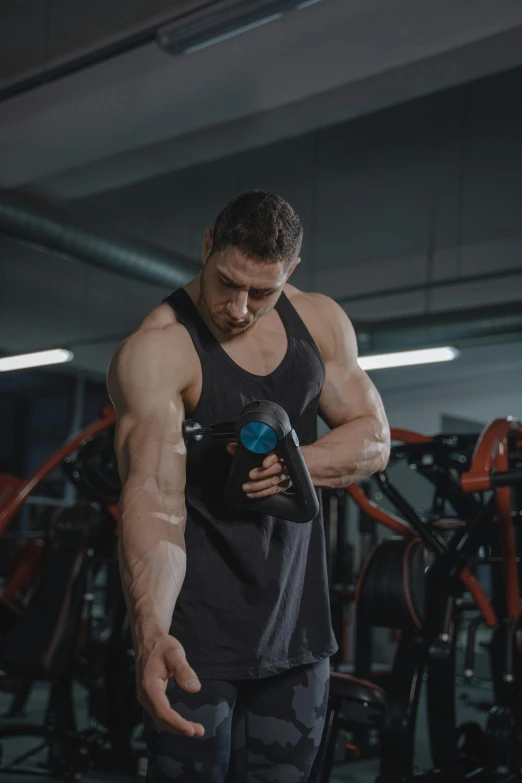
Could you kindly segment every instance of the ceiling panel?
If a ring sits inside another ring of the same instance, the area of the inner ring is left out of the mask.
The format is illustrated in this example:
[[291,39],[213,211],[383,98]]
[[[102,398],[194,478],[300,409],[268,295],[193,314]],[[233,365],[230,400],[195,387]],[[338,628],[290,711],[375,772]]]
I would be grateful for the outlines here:
[[48,27],[48,0],[2,0],[0,7],[0,89],[13,81],[35,75],[42,67],[46,53],[46,31]]
[[91,54],[113,47],[120,42],[130,39],[138,42],[145,31],[149,31],[177,17],[207,4],[208,0],[149,0],[88,0],[2,0],[0,7],[0,89]]

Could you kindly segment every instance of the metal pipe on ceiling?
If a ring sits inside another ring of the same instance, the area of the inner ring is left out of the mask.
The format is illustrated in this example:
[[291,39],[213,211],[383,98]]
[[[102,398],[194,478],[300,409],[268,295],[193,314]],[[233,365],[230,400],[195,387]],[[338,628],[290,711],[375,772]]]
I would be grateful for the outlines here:
[[[356,334],[360,355],[381,354],[435,347],[450,346],[461,348],[498,343],[522,341],[522,304],[517,302],[487,308],[483,307],[450,312],[421,314],[405,318],[400,318],[369,322],[360,322],[354,319],[353,324]],[[125,338],[125,334],[107,334],[98,337],[86,338],[70,343],[71,347],[121,341]]]
[[0,188],[0,231],[23,242],[86,262],[103,270],[169,289],[174,289],[185,284],[199,272],[201,267],[193,260],[180,254],[100,228],[97,224],[64,208],[28,193]]
[[369,322],[360,322],[354,319],[354,325],[361,355],[386,353],[449,345],[459,347],[522,340],[522,305],[519,301],[499,305],[434,313],[418,314],[412,316]]

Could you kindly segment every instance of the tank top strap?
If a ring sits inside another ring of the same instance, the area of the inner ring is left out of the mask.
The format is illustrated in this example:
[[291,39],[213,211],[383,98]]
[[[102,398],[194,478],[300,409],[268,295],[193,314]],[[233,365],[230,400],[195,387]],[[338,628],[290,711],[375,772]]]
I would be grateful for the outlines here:
[[164,299],[163,302],[170,305],[175,312],[180,321],[187,330],[196,348],[198,354],[206,353],[210,353],[215,350],[217,341],[208,328],[189,295],[183,288],[179,288]]
[[317,355],[324,369],[324,361],[321,353],[313,337],[304,322],[286,294],[283,291],[276,305],[276,309],[285,327],[287,334],[292,336],[296,340],[309,344]]

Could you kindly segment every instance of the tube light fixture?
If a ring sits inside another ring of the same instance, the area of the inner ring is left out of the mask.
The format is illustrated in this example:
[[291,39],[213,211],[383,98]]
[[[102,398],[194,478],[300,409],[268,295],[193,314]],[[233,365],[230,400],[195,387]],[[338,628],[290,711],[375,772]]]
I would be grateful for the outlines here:
[[432,348],[406,351],[375,355],[371,355],[359,357],[358,363],[361,368],[365,370],[373,370],[402,367],[452,361],[460,356],[460,351],[453,347],[438,347]]
[[228,39],[239,35],[250,30],[257,28],[283,17],[283,13],[277,13],[249,23],[236,28],[195,44],[188,46],[184,49],[184,54],[191,54],[214,45]]
[[64,349],[49,350],[0,358],[0,372],[4,372],[17,370],[51,365],[69,362],[74,359],[74,355],[71,351]]
[[237,0],[226,0],[217,4],[214,11],[199,11],[164,26],[158,30],[157,40],[161,48],[173,55],[193,53],[281,18],[287,12],[301,10],[322,0]]

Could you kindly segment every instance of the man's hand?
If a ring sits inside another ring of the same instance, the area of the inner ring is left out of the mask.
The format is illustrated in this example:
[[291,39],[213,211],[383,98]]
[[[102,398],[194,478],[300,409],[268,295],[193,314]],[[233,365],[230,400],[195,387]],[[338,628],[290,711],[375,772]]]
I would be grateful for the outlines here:
[[187,662],[184,650],[179,641],[170,635],[163,635],[138,646],[136,658],[136,678],[138,701],[150,715],[159,731],[185,735],[202,737],[205,732],[204,727],[200,724],[187,721],[171,708],[166,692],[168,679],[172,676],[182,689],[190,693],[198,692],[201,686],[196,674]]
[[[277,454],[271,453],[265,457],[260,467],[250,472],[249,477],[249,481],[243,485],[243,489],[248,498],[257,499],[274,495],[288,490],[292,485],[285,463]],[[234,455],[237,444],[233,443],[226,446],[229,454]]]

